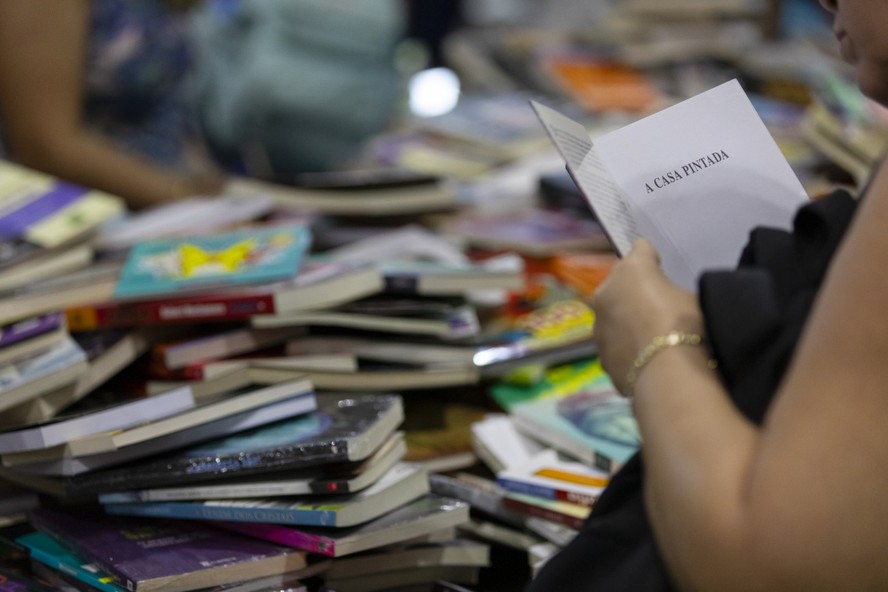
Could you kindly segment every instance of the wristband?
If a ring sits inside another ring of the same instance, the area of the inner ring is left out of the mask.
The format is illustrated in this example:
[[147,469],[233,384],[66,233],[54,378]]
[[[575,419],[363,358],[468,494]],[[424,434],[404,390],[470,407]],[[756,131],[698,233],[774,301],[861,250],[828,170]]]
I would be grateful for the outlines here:
[[[684,345],[701,346],[706,345],[701,334],[678,331],[672,331],[666,334],[654,337],[651,342],[640,350],[628,371],[626,377],[627,391],[626,396],[632,398],[635,384],[642,370],[657,353],[674,346]],[[716,368],[716,361],[711,359],[707,362],[710,368]]]

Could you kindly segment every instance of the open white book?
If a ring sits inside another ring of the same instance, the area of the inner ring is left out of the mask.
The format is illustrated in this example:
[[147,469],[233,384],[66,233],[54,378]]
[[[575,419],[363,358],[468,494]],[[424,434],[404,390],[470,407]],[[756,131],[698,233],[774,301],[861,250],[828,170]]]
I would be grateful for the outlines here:
[[584,126],[537,102],[531,104],[566,163],[569,172],[585,196],[619,255],[625,254],[637,238],[646,238],[658,249],[665,274],[678,284],[693,290],[703,270],[735,267],[751,230],[758,225],[790,229],[795,212],[809,197],[738,82],[733,80],[592,140]]

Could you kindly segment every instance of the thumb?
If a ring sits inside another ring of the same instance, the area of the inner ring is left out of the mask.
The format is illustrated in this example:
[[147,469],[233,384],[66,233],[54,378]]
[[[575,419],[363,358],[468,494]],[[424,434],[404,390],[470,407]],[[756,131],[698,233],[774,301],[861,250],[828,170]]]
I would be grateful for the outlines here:
[[640,238],[635,241],[627,257],[630,257],[634,260],[642,262],[656,267],[660,267],[660,259],[659,254],[655,247],[646,239]]

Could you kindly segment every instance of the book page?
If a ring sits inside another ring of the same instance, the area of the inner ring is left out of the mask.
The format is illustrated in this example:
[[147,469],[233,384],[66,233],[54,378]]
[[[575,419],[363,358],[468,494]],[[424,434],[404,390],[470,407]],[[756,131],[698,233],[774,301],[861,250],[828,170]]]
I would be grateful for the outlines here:
[[617,253],[622,256],[630,249],[633,242],[640,236],[636,228],[636,222],[630,206],[622,192],[598,156],[587,131],[582,125],[539,103],[531,101],[533,107],[556,147],[566,163],[568,171],[582,192],[599,221]]
[[664,271],[674,282],[693,290],[702,270],[734,268],[751,231],[756,225],[789,229],[797,209],[809,199],[797,177],[738,82],[733,80],[595,139],[595,147],[599,157],[629,201],[639,230],[659,251]]

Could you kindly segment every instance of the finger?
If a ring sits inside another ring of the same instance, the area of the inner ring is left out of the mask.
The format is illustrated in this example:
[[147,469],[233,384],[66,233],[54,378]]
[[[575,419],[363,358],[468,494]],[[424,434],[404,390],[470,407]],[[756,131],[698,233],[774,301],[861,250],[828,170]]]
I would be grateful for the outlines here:
[[644,261],[656,267],[660,267],[660,258],[659,253],[655,247],[646,239],[641,238],[636,240],[627,256],[636,261]]

